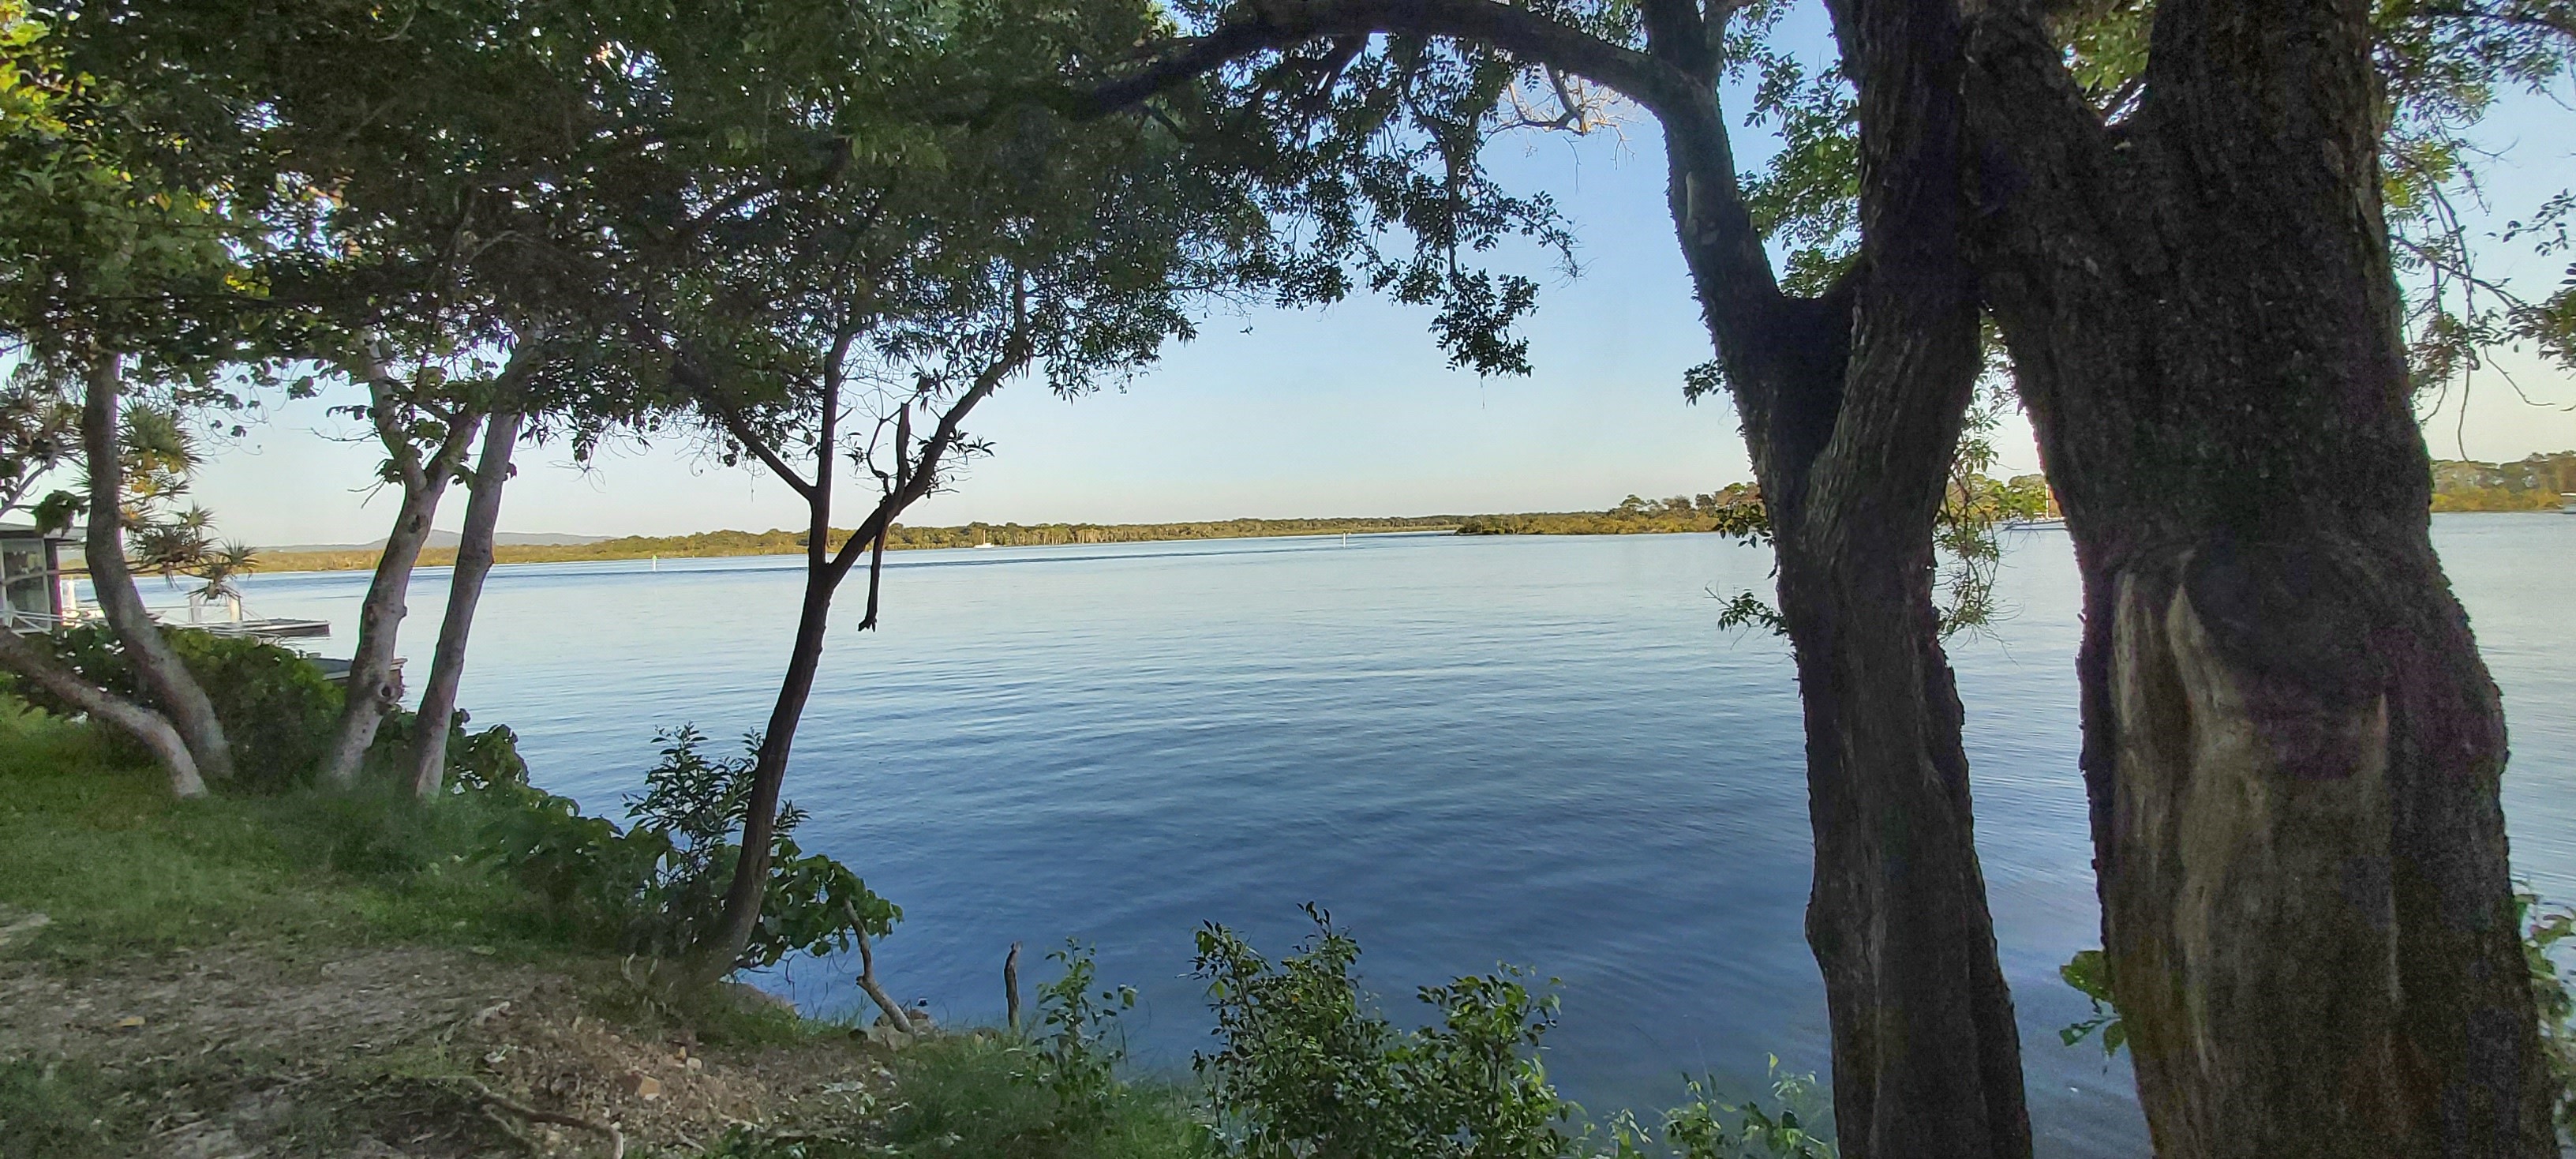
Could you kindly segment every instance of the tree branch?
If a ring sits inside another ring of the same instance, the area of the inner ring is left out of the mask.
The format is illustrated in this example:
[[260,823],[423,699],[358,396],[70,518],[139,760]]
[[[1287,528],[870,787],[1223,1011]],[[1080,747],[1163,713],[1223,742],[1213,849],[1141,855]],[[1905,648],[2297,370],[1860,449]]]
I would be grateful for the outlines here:
[[735,441],[749,451],[779,478],[810,503],[818,497],[817,489],[794,470],[757,433],[743,412],[722,396],[708,376],[685,357],[675,357],[672,366],[672,377],[683,386],[704,410],[715,417]]
[[1208,36],[1182,39],[1130,76],[1079,95],[1068,112],[1077,116],[1101,116],[1135,105],[1247,56],[1289,48],[1315,39],[1380,34],[1454,38],[1480,41],[1534,62],[1545,63],[1618,91],[1659,114],[1709,105],[1708,85],[1675,66],[1527,10],[1488,0],[1249,0],[1233,7]]

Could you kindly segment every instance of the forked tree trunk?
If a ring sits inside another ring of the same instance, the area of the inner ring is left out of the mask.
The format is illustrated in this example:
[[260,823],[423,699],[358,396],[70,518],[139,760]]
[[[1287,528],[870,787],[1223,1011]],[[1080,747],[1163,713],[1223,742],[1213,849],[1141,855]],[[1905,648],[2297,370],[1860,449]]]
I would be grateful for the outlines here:
[[2497,694],[2429,541],[2429,460],[2413,417],[2379,188],[2376,88],[2363,0],[2162,0],[2142,104],[2125,125],[2106,131],[2076,97],[2034,15],[2004,7],[1980,22],[1971,91],[1979,122],[1985,278],[2072,533],[2085,586],[2084,749],[2112,988],[2134,1052],[2141,1101],[2160,1156],[2550,1157],[2550,1096],[2514,914],[2498,781],[2507,750]]
[[[809,511],[806,586],[788,666],[756,756],[739,857],[725,895],[716,930],[690,953],[690,975],[709,983],[733,971],[746,951],[764,903],[781,794],[796,731],[811,694],[826,638],[831,603],[839,586],[873,542],[878,542],[895,520],[936,486],[945,454],[959,444],[962,421],[1008,377],[1026,367],[1033,356],[1027,342],[1024,298],[1012,335],[998,359],[980,371],[967,389],[949,403],[916,454],[909,437],[909,402],[900,419],[894,455],[898,465],[890,486],[838,552],[829,549],[833,503],[833,458],[841,452],[837,436],[841,382],[837,369],[856,333],[841,337],[832,352],[820,422],[815,477],[809,482],[798,478],[782,459],[763,446],[758,453],[767,465],[806,497]],[[874,627],[875,574],[872,567],[870,620],[862,627]],[[738,422],[731,425],[738,439],[752,433]]]
[[425,472],[423,481],[406,485],[397,514],[360,609],[357,641],[345,687],[344,708],[322,768],[323,781],[341,787],[353,786],[384,717],[397,706],[400,692],[392,665],[400,624],[407,614],[406,591],[420,552],[428,538],[438,503],[447,483],[447,471]]
[[372,359],[356,371],[370,388],[370,416],[402,493],[395,519],[361,605],[356,643],[344,689],[344,708],[319,774],[324,783],[343,788],[354,785],[384,717],[398,706],[400,689],[393,670],[399,629],[407,613],[407,586],[433,525],[436,509],[480,423],[481,414],[464,410],[445,417],[439,441],[425,457],[399,418],[400,403],[389,371]]
[[504,487],[511,474],[511,459],[524,416],[514,410],[500,410],[487,419],[450,582],[449,596],[429,673],[421,694],[414,760],[414,794],[425,801],[436,796],[444,787],[448,743],[472,625],[486,578],[494,562],[494,540]]
[[182,738],[199,772],[216,780],[230,779],[234,770],[229,744],[209,697],[147,613],[126,562],[122,534],[123,465],[119,432],[121,381],[120,358],[100,352],[90,366],[81,420],[89,488],[85,554],[95,597],[136,672],[143,690]]
[[149,708],[102,690],[63,666],[15,632],[0,627],[0,666],[35,683],[57,698],[94,719],[128,734],[144,745],[169,773],[173,795],[182,798],[203,797],[207,791],[193,758],[179,734],[162,715]]

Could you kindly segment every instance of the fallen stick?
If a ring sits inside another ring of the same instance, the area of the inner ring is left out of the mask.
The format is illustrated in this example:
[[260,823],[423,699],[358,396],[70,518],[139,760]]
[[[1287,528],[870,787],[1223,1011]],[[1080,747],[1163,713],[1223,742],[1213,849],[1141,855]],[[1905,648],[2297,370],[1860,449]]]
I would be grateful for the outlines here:
[[1020,1030],[1021,1003],[1018,978],[1018,964],[1021,947],[1020,942],[1013,942],[1010,947],[1003,968],[1003,975],[1006,994],[1006,1025],[1011,1032],[1016,1033]]
[[517,1102],[495,1092],[477,1079],[458,1079],[488,1103],[487,1112],[495,1107],[528,1121],[567,1126],[605,1134],[611,1143],[610,1159],[625,1159],[625,1138],[616,1125],[574,1115],[540,1110]]
[[914,1033],[913,1025],[905,1012],[888,998],[876,979],[873,964],[873,955],[863,922],[854,910],[845,902],[844,907],[852,925],[862,960],[862,969],[856,983],[880,1008],[890,1026],[897,1032],[908,1036]]

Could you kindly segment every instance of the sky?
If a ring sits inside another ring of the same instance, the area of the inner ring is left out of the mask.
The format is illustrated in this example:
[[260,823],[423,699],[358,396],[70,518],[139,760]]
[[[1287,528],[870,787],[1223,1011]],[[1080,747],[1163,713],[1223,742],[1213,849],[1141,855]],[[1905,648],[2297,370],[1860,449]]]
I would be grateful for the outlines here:
[[[1576,229],[1580,274],[1568,280],[1533,250],[1504,250],[1496,264],[1542,278],[1539,306],[1527,324],[1533,374],[1495,379],[1449,369],[1428,332],[1429,313],[1361,295],[1328,310],[1217,314],[1122,388],[1067,401],[1023,381],[980,406],[967,426],[995,449],[904,517],[915,526],[984,522],[1152,522],[1255,517],[1362,516],[1605,509],[1631,493],[1653,497],[1708,491],[1751,476],[1733,412],[1722,400],[1685,404],[1682,373],[1711,356],[1665,210],[1660,136],[1641,114],[1616,134],[1511,138],[1495,144],[1488,161],[1509,187],[1552,192]],[[617,535],[802,526],[801,504],[784,486],[749,469],[717,466],[687,446],[612,449],[581,470],[562,446],[522,447],[500,523],[505,531]],[[381,453],[352,424],[324,413],[328,398],[283,406],[223,452],[201,475],[197,491],[226,537],[264,546],[366,542],[384,536],[396,497],[367,487]],[[2494,460],[2576,447],[2576,381],[2507,350],[2427,421],[2434,455]],[[2484,192],[2495,221],[2523,214],[2576,180],[2576,112],[2541,97],[2508,97],[2482,131],[2495,159]],[[2544,294],[2566,265],[2496,249],[2489,269]],[[2002,475],[2039,469],[2028,426],[2015,415],[1998,434]],[[1748,167],[1764,157],[1748,129],[1738,147]],[[438,525],[454,528],[462,500],[446,504]]]

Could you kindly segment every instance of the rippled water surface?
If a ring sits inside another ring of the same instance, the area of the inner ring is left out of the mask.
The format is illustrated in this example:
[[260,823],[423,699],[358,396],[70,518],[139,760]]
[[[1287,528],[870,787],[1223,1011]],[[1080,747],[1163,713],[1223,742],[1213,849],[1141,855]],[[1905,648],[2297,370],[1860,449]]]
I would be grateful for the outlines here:
[[[1719,630],[1717,594],[1768,586],[1766,557],[1711,535],[1480,538],[1416,535],[897,553],[887,567],[883,632],[835,630],[787,789],[813,816],[800,838],[847,861],[907,911],[879,966],[899,995],[927,997],[947,1019],[999,1021],[999,963],[1015,939],[1036,953],[1070,936],[1097,945],[1102,977],[1141,989],[1130,1042],[1148,1063],[1182,1067],[1210,1024],[1186,969],[1196,925],[1221,920],[1281,949],[1302,931],[1298,902],[1320,902],[1362,939],[1366,979],[1400,1011],[1414,986],[1511,960],[1562,979],[1563,1025],[1549,1037],[1551,1074],[1593,1108],[1667,1105],[1689,1070],[1750,1090],[1773,1052],[1795,1070],[1824,1067],[1822,989],[1799,932],[1810,861],[1795,688],[1779,642]],[[686,721],[728,739],[764,721],[800,590],[796,559],[507,566],[490,578],[463,701],[479,720],[513,725],[542,785],[612,811],[653,760],[652,730]],[[2058,963],[2097,940],[2075,720],[2076,581],[2062,533],[2014,532],[2001,589],[2014,614],[1989,638],[1956,641],[1985,870],[2018,1010],[2042,1155],[2143,1154],[2126,1067],[2055,1036],[2087,1009],[2055,976]],[[2505,694],[2516,753],[2507,792],[2518,865],[2552,895],[2576,900],[2576,619],[2567,596],[2576,518],[2439,516],[2435,535]],[[330,617],[345,655],[365,577],[350,574],[261,576],[248,593],[258,614]],[[772,980],[810,1009],[848,1008],[858,1000],[840,964],[806,962]],[[425,665],[446,580],[441,569],[421,574],[402,651]]]

